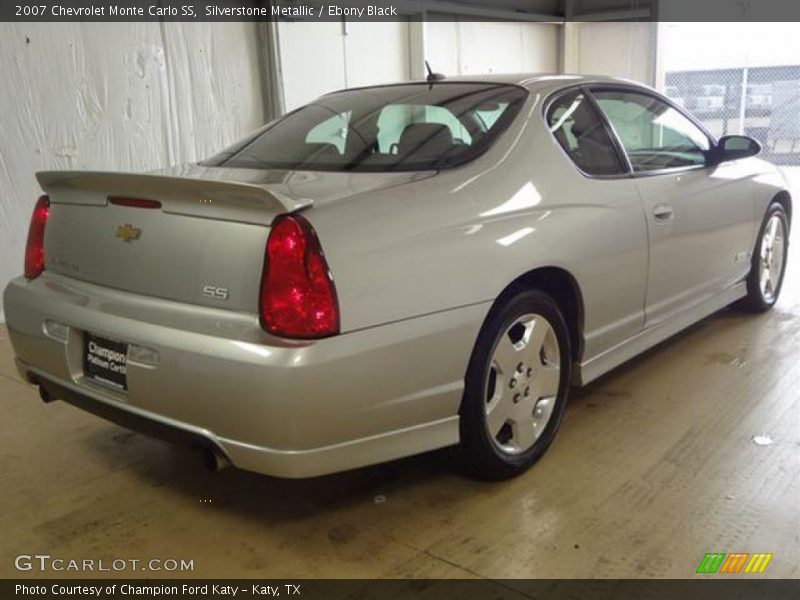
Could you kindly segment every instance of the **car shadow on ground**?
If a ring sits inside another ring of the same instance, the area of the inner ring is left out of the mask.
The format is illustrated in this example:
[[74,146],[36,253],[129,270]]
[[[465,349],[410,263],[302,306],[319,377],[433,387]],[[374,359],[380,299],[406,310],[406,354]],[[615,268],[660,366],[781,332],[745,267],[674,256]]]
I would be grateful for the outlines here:
[[[446,449],[350,471],[308,479],[281,479],[230,468],[213,472],[204,467],[198,452],[170,445],[108,424],[95,429],[87,439],[91,452],[107,463],[109,470],[125,469],[141,481],[142,485],[166,490],[198,502],[206,502],[214,509],[265,520],[296,520],[366,502],[381,503],[399,490],[407,492],[432,486],[446,486],[450,499],[474,492],[475,488],[487,484],[470,480],[464,473],[453,451]],[[629,395],[624,384],[628,375],[687,339],[700,338],[721,327],[735,327],[747,322],[753,316],[726,309],[696,324],[647,351],[583,388],[572,388],[564,426],[569,427],[569,412],[611,400],[624,402]]]
[[582,387],[573,387],[570,393],[569,404],[566,410],[574,409],[581,403],[592,402],[604,397],[621,397],[629,395],[623,386],[617,385],[629,375],[642,368],[642,366],[687,340],[694,338],[699,339],[719,328],[726,328],[745,325],[755,316],[732,308],[724,308],[718,312],[690,326],[629,360]]
[[[450,478],[467,482],[459,473],[459,468],[452,451],[446,449],[345,472],[305,479],[282,479],[245,471],[230,467],[213,472],[205,466],[199,453],[188,448],[175,446],[109,424],[95,430],[88,439],[92,452],[101,456],[111,470],[125,469],[136,477],[145,487],[166,488],[170,492],[207,503],[212,508],[265,519],[273,518],[284,520],[299,519],[366,501],[382,504],[398,485],[407,489]],[[138,451],[138,458],[132,462],[130,453]]]

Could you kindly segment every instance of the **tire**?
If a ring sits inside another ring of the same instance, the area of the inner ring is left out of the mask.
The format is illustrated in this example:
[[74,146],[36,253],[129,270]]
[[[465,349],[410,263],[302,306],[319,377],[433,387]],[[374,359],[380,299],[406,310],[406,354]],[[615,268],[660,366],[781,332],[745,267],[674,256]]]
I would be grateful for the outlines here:
[[537,290],[526,290],[515,294],[494,308],[481,329],[472,354],[465,379],[465,388],[460,411],[460,438],[458,452],[465,467],[470,474],[481,479],[500,480],[521,474],[533,465],[544,453],[556,435],[567,401],[572,364],[568,329],[561,310],[551,297]]
[[[767,210],[759,231],[751,262],[751,268],[746,280],[747,286],[747,295],[733,306],[748,312],[762,313],[772,308],[779,297],[785,273],[788,254],[789,225],[787,216],[782,205],[778,203],[772,203]],[[770,244],[769,236],[774,236],[774,243]],[[767,285],[763,279],[768,272]]]

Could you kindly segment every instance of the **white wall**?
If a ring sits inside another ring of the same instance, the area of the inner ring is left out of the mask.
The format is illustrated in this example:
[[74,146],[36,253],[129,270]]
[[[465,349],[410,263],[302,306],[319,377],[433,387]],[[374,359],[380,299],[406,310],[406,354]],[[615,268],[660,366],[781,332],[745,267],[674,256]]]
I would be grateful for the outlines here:
[[27,227],[33,204],[40,191],[33,173],[46,169],[147,170],[172,163],[193,161],[212,154],[259,125],[263,119],[254,24],[243,23],[1,23],[0,28],[0,188],[0,291],[11,278],[21,273]]
[[554,72],[558,70],[559,26],[550,24],[513,22],[476,22],[452,21],[429,21],[425,23],[425,54],[435,71],[450,75],[459,75],[487,73]]
[[[282,22],[277,26],[285,108],[291,110],[329,91],[351,87],[406,80],[422,74],[422,59],[427,58],[434,69],[447,75],[524,72],[555,72],[558,68],[559,26],[539,23],[450,21],[430,21],[420,24],[403,21],[399,22],[348,23],[346,27],[340,22]],[[416,43],[423,46],[421,52]]]
[[600,22],[570,23],[563,26],[540,23],[500,22],[474,22],[451,20],[447,21],[430,21],[425,23],[425,55],[436,71],[448,74],[535,72],[559,72],[560,66],[561,29],[565,30],[563,66],[565,72],[616,76],[651,84],[655,81],[654,49],[656,41],[656,24],[637,22]]
[[278,40],[285,107],[287,111],[306,103],[325,93],[344,88],[408,80],[410,75],[409,23],[405,21],[391,22],[360,22],[344,24],[339,22],[280,22],[278,26]]
[[656,24],[644,22],[588,22],[568,24],[568,34],[571,38],[566,44],[565,71],[584,74],[606,75],[626,78],[650,85],[655,81],[654,49]]

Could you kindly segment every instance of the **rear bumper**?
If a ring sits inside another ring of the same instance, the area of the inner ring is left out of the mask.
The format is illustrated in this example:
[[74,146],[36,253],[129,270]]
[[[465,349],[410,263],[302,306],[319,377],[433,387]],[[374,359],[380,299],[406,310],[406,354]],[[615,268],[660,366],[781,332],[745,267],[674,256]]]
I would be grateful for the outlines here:
[[106,402],[87,395],[84,391],[55,383],[37,374],[17,360],[17,366],[21,374],[25,375],[31,383],[37,384],[43,401],[63,400],[76,407],[127,428],[168,442],[201,451],[210,466],[216,469],[229,462],[223,449],[209,439],[207,432],[194,431],[180,425],[167,422],[152,414],[145,415],[138,412],[119,407],[118,403]]
[[[265,336],[254,316],[191,306],[114,291],[47,273],[35,281],[16,279],[6,288],[4,299],[9,334],[22,376],[50,383],[51,387],[115,414],[149,422],[205,442],[239,468],[282,477],[307,477],[359,467],[454,444],[458,441],[458,408],[463,388],[463,377],[478,330],[489,307],[484,303],[313,342],[294,343]],[[83,334],[87,331],[130,343],[127,394],[95,384],[83,376]],[[109,413],[103,417],[120,421]]]

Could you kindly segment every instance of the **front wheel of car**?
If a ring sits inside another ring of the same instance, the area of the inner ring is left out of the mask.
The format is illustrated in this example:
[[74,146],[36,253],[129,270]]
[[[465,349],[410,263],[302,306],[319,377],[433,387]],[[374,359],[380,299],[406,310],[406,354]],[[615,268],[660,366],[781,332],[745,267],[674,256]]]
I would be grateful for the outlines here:
[[751,312],[764,312],[772,308],[779,296],[784,278],[788,251],[788,241],[789,227],[787,215],[782,205],[776,202],[770,205],[760,228],[754,253],[752,257],[751,269],[747,279],[747,296],[737,303],[738,307]]
[[484,479],[504,479],[523,473],[540,458],[552,441],[559,427],[568,395],[571,367],[570,337],[563,315],[555,301],[548,295],[536,290],[526,290],[516,294],[494,309],[483,326],[472,354],[465,380],[465,389],[460,412],[460,434],[459,453],[471,474]]

